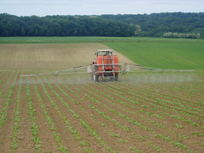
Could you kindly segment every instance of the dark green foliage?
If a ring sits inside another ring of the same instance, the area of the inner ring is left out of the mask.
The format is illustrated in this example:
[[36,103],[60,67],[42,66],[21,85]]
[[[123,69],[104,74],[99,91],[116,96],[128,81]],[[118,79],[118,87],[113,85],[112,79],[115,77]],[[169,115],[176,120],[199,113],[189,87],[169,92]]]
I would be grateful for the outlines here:
[[0,14],[0,36],[130,36],[134,35],[135,27],[129,24],[124,23],[116,21],[112,21],[105,19],[100,18],[96,16],[53,16],[39,17],[35,16],[27,17],[19,17],[11,15],[5,14]]
[[[13,15],[5,14],[0,14],[0,36],[120,36],[140,36],[163,37],[167,33],[177,34],[176,37],[195,38],[204,38],[204,13],[159,13],[147,15],[148,14],[138,15],[112,15],[90,16],[58,16],[50,16],[40,17],[36,16],[24,17],[18,17]],[[168,37],[173,37],[176,35],[168,35]],[[194,35],[197,37],[192,37]]]
[[204,13],[184,13],[179,12],[175,13],[158,13],[147,15],[148,14],[138,15],[103,15],[102,18],[104,19],[108,19],[114,21],[123,21],[123,22],[135,25],[139,25],[141,28],[141,32],[136,35],[143,36],[148,36],[159,37],[163,36],[163,34],[167,32],[180,33],[188,34],[191,33],[195,33],[200,34],[203,39],[204,35]]

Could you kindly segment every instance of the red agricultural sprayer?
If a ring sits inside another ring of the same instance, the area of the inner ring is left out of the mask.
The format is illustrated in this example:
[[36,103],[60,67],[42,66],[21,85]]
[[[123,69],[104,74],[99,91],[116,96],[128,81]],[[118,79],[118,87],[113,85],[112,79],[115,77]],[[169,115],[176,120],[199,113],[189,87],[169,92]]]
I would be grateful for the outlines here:
[[[83,81],[83,75],[78,75],[78,74],[87,73],[91,74],[92,81],[93,80],[97,82],[100,81],[107,81],[109,80],[118,81],[119,74],[125,74],[128,72],[130,72],[130,66],[134,64],[123,63],[119,63],[119,60],[118,55],[114,54],[117,53],[109,49],[100,49],[95,52],[95,59],[91,64],[87,65],[74,67],[66,69],[47,73],[31,74],[21,75],[25,77],[40,75],[55,75],[74,74],[72,75],[77,74],[77,77],[75,75],[74,78],[75,78],[79,81]],[[124,62],[124,58],[123,56],[123,60]]]
[[95,62],[94,60],[91,66],[91,72],[92,80],[96,81],[103,80],[108,77],[112,80],[118,81],[118,76],[121,71],[121,65],[119,63],[118,56],[113,54],[113,52],[111,50],[107,49],[102,49],[104,50],[99,50],[95,53],[96,57]]

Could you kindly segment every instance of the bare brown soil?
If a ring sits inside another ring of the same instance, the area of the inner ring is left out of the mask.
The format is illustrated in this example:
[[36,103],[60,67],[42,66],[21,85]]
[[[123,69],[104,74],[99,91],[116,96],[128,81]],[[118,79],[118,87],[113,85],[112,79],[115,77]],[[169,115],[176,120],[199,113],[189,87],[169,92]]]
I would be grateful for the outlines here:
[[[91,64],[94,58],[94,54],[97,50],[98,49],[107,49],[108,47],[102,44],[98,43],[79,43],[77,44],[7,44],[1,44],[0,47],[0,70],[5,70],[10,69],[17,70],[15,69],[26,70],[41,70],[66,69],[76,67],[83,66]],[[133,63],[128,59],[122,55],[118,53],[120,62]]]

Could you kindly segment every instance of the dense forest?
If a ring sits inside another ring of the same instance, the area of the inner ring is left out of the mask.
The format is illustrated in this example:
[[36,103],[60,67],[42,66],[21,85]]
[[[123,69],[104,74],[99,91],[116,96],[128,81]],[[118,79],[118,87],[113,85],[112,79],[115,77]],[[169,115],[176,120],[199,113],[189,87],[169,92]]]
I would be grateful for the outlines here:
[[155,14],[121,15],[97,15],[87,16],[77,15],[73,16],[67,15],[68,16],[61,15],[40,17],[36,16],[22,16],[20,17],[12,15],[6,14],[0,14],[0,36],[140,36],[163,37],[174,37],[197,38],[204,38],[204,13],[157,13]]
[[11,15],[5,14],[1,14],[0,17],[0,36],[130,36],[134,35],[134,33],[135,27],[132,25],[120,22],[93,16],[51,16],[39,17],[35,16],[27,17],[19,17]]
[[134,34],[141,36],[147,36],[158,37],[165,36],[165,33],[172,33],[185,36],[186,35],[199,35],[204,38],[204,13],[183,13],[180,12],[176,13],[158,13],[147,15],[148,14],[140,15],[106,15],[100,16],[104,19],[108,19],[112,21],[123,21],[123,22],[131,24],[136,25],[137,32]]

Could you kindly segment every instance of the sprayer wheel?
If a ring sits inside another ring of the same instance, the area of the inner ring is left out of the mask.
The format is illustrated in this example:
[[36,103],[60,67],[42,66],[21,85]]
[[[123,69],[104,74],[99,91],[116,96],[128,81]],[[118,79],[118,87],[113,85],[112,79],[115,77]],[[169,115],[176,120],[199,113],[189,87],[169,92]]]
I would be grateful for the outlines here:
[[118,73],[116,73],[115,76],[115,81],[118,81]]

